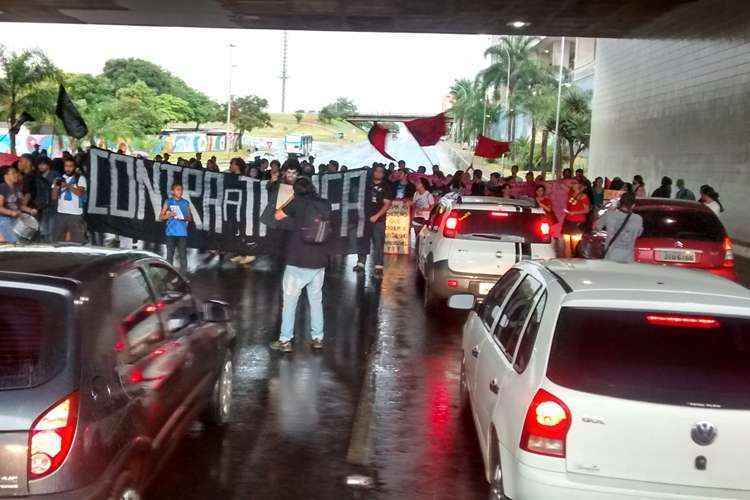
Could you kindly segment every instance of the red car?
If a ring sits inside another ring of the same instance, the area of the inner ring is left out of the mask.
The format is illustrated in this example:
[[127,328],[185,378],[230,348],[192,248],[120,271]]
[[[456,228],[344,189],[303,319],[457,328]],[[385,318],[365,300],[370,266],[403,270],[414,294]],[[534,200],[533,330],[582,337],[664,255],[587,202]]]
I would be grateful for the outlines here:
[[[711,209],[697,202],[656,198],[637,199],[634,211],[643,218],[644,232],[636,242],[635,261],[643,263],[670,265],[707,270],[714,274],[736,281],[732,243],[719,219]],[[584,235],[578,248],[578,256],[585,258],[603,258],[606,233],[595,231]]]

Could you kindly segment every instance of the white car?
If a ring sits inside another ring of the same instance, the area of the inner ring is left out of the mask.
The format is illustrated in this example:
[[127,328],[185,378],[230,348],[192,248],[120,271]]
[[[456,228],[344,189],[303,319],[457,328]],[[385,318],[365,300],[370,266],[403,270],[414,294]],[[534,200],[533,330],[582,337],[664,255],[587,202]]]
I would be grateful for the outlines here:
[[534,202],[529,200],[516,200],[488,197],[455,197],[445,196],[435,207],[428,222],[420,231],[417,248],[417,264],[425,283],[424,292],[425,306],[430,307],[456,293],[471,293],[478,297],[485,296],[500,276],[519,261],[531,259],[550,259],[556,257],[550,234],[550,224],[542,209],[535,207]]
[[497,497],[519,500],[750,499],[749,451],[750,433],[750,291],[732,282],[698,271],[602,261],[521,262],[501,278],[480,306],[475,307],[472,295],[452,295],[448,304],[455,309],[472,309],[462,331],[461,399],[470,407],[484,460],[486,477]]

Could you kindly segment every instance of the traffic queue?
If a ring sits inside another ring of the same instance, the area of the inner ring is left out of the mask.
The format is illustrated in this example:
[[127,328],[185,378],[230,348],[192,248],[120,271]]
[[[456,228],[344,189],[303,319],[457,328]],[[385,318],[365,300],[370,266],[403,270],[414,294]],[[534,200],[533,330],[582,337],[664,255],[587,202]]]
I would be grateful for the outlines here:
[[417,236],[416,259],[426,307],[434,311],[439,304],[468,313],[464,324],[460,362],[460,399],[462,409],[474,424],[486,475],[494,497],[515,499],[750,498],[750,487],[741,456],[750,439],[742,424],[750,415],[750,374],[745,361],[750,353],[746,332],[750,324],[750,291],[736,283],[732,242],[712,206],[696,201],[658,197],[638,197],[634,188],[611,190],[598,208],[591,208],[583,182],[570,177],[569,183],[556,181],[568,198],[560,218],[552,208],[545,184],[534,196],[513,196],[514,185],[501,190],[505,197],[472,195],[458,189],[437,199]]

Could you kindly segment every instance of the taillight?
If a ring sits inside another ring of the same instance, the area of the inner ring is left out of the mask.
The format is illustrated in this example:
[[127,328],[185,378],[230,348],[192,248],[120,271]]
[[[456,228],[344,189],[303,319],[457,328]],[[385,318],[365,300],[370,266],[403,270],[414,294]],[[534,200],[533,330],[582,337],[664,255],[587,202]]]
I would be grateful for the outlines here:
[[715,329],[721,326],[720,322],[713,318],[705,317],[674,315],[650,314],[646,316],[647,323],[658,326],[677,327],[700,329]]
[[448,279],[446,283],[448,287],[454,288],[458,287],[458,280],[452,279]]
[[736,265],[735,264],[732,241],[729,237],[725,237],[723,244],[724,255],[724,259],[721,267],[732,268]]
[[450,215],[446,220],[445,226],[443,234],[446,238],[455,238],[458,229],[459,221],[457,217]]
[[38,479],[52,473],[60,467],[69,453],[75,433],[79,403],[79,393],[73,393],[63,400],[56,403],[41,415],[35,422],[30,430],[29,459],[29,479]]
[[539,389],[532,401],[527,412],[521,437],[520,448],[526,451],[542,455],[557,457],[565,457],[566,437],[571,424],[572,416],[567,406],[558,398],[543,389]]
[[547,222],[542,222],[539,227],[539,229],[540,233],[544,236],[549,236],[550,232],[550,224]]

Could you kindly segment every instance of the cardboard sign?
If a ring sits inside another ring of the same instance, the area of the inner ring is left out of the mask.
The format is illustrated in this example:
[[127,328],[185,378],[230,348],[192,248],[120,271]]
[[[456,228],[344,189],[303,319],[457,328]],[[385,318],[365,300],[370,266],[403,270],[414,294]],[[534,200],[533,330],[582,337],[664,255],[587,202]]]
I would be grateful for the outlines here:
[[394,201],[387,215],[386,224],[386,232],[384,254],[395,254],[408,255],[410,252],[411,230],[411,212],[409,207],[405,201]]

